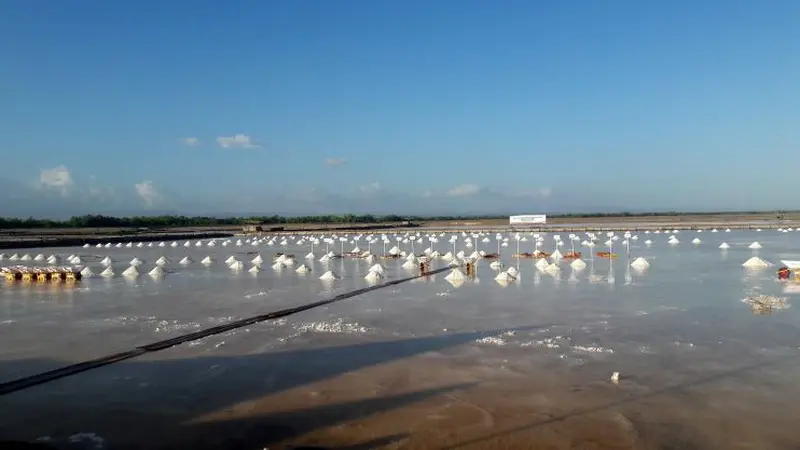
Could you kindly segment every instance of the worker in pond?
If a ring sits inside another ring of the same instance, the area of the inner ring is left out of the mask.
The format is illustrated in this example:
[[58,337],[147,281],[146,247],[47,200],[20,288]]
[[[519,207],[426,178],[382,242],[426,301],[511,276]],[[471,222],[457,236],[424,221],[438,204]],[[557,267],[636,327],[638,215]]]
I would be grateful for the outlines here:
[[777,272],[778,278],[780,280],[787,280],[790,278],[791,272],[789,268],[785,267],[781,267]]

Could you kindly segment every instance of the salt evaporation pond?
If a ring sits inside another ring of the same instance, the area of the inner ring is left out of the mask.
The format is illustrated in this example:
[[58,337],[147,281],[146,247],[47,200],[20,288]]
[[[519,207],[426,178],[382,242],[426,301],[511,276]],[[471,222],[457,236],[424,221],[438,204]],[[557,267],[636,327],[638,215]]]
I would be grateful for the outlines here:
[[[720,232],[679,232],[676,246],[666,243],[671,233],[641,234],[631,247],[631,258],[645,257],[651,264],[643,273],[630,268],[624,247],[616,241],[617,261],[586,257],[587,268],[574,273],[565,261],[556,276],[534,269],[534,259],[512,260],[515,243],[503,248],[502,263],[519,269],[518,281],[500,285],[487,259],[478,263],[477,278],[454,287],[441,274],[372,292],[277,321],[255,325],[0,397],[0,438],[45,439],[74,448],[114,448],[134,446],[169,448],[283,448],[288,444],[362,445],[366,448],[510,448],[533,441],[556,448],[594,444],[600,448],[796,448],[800,443],[795,427],[800,333],[797,307],[755,316],[741,300],[750,294],[785,295],[790,305],[798,298],[774,277],[781,259],[800,260],[800,234],[773,232]],[[138,279],[92,277],[74,285],[0,283],[0,382],[252,315],[314,301],[368,285],[364,277],[372,262],[346,259],[324,263],[304,259],[309,245],[183,247],[179,247],[24,249],[17,254],[77,255],[98,274],[104,257],[114,259],[113,270],[119,275],[135,256],[143,261]],[[410,275],[399,260],[377,260],[387,268],[387,281]],[[270,267],[276,251],[296,254],[296,265],[276,271]],[[777,266],[749,271],[740,265],[755,254]],[[168,258],[163,279],[146,275],[160,256]],[[242,271],[232,271],[222,262],[232,254],[245,264]],[[265,261],[257,275],[247,272],[257,251]],[[327,283],[318,279],[328,269],[342,277]],[[496,251],[493,232],[479,249]],[[446,237],[440,237],[439,251],[453,251]],[[294,269],[305,262],[312,272],[298,275]],[[552,237],[546,234],[542,249],[552,252]],[[209,268],[199,262],[208,255],[216,260]],[[460,235],[456,249],[470,252]],[[610,381],[612,372],[620,372],[619,383]],[[520,250],[532,251],[532,242],[525,242]],[[717,248],[723,241],[731,245],[725,252]],[[747,248],[756,239],[763,249]],[[602,237],[594,251],[604,250]],[[178,264],[187,255],[193,263]]]

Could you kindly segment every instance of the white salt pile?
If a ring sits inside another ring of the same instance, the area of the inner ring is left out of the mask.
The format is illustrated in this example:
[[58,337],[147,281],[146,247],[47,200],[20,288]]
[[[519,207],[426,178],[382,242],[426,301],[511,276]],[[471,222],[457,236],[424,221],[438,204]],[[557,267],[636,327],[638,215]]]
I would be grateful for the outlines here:
[[237,261],[237,259],[233,256],[229,256],[224,262],[229,265],[232,263]]
[[380,275],[385,276],[386,274],[386,268],[380,264],[375,264],[369,268],[367,272],[374,272],[379,274]]
[[244,264],[240,261],[236,260],[229,264],[229,268],[234,271],[239,271],[244,269]]
[[186,256],[180,260],[179,263],[179,264],[184,265],[188,265],[193,263],[193,260],[188,256]]
[[502,271],[495,277],[495,281],[502,281],[507,282],[514,281],[516,278],[508,273],[507,271]]
[[573,269],[577,270],[581,270],[585,268],[586,268],[587,264],[582,260],[580,259],[576,259],[570,263],[570,265]]
[[101,276],[109,278],[114,276],[115,274],[111,267],[108,267],[100,273]]
[[86,243],[88,244],[84,244],[83,247],[84,248],[90,248],[90,244]]
[[307,259],[315,259],[316,257],[316,256],[313,252],[309,252],[305,257]]
[[281,261],[276,261],[272,266],[272,268],[276,270],[280,270],[286,267]]
[[454,268],[444,279],[451,282],[456,281],[462,281],[466,279],[466,275],[459,269],[458,268]]
[[258,255],[252,259],[251,262],[251,263],[256,264],[260,264],[264,261],[260,254],[256,254]]
[[166,265],[170,262],[169,261],[166,257],[162,256],[155,261],[155,265],[162,266]]
[[327,281],[335,280],[339,278],[334,272],[329,270],[319,277],[320,280]]
[[262,271],[262,270],[258,264],[254,264],[248,271],[250,273],[258,273]]
[[720,249],[729,249],[730,247],[730,245],[725,242],[723,242],[717,247]]
[[680,243],[680,241],[676,238],[673,236],[668,240],[668,244],[672,245],[676,245]]
[[81,276],[86,278],[90,277],[94,275],[94,272],[88,267],[84,267],[80,272]]
[[512,276],[518,279],[519,271],[513,266],[508,269],[507,268],[507,273]]
[[761,249],[762,247],[762,245],[757,241],[755,241],[748,246],[749,249]]
[[694,238],[691,242],[696,245],[696,244],[700,244],[702,241],[698,238]]
[[556,275],[560,273],[560,267],[555,263],[551,263],[544,271],[552,275]]
[[301,264],[295,271],[298,273],[307,273],[311,272],[311,269],[307,266],[305,264]]
[[130,262],[129,264],[132,266],[138,266],[142,264],[143,263],[138,257],[134,257]]
[[768,267],[772,264],[758,257],[752,257],[742,264],[744,267],[751,268],[761,268]]
[[550,263],[544,258],[540,258],[542,259],[538,259],[536,263],[534,264],[537,269],[544,271],[550,266]]
[[37,254],[34,258],[35,261],[43,261],[45,258],[43,254]]
[[653,242],[652,241],[648,239],[648,240],[645,241],[645,244],[649,246],[652,245]]
[[139,275],[139,273],[136,267],[135,266],[131,266],[121,273],[123,274],[122,275],[126,277],[135,277]]
[[79,256],[76,256],[69,260],[73,265],[78,265],[82,264],[82,260]]
[[418,264],[414,261],[408,260],[401,266],[405,269],[408,270],[412,270],[418,267]]
[[551,255],[550,254],[551,259],[555,260],[562,259],[563,257],[563,256],[557,248]]
[[375,284],[381,281],[383,277],[380,273],[374,272],[368,272],[368,274],[364,277],[366,281],[367,281],[372,284]]
[[153,269],[148,272],[148,275],[154,278],[159,278],[163,277],[166,273],[164,269],[160,266],[156,265]]
[[201,264],[208,265],[214,264],[213,263],[213,259],[209,256],[207,256],[201,260]]
[[648,261],[643,257],[638,257],[631,263],[631,267],[638,270],[642,270],[647,269],[650,265]]
[[500,261],[496,260],[492,262],[491,262],[489,266],[493,269],[496,270],[500,270],[503,268],[503,264]]

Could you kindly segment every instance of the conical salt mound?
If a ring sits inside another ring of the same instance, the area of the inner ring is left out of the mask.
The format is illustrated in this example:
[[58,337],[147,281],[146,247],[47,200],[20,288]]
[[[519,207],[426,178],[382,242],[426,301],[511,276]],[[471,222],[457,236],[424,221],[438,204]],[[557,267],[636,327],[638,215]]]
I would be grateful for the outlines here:
[[254,264],[248,271],[250,273],[258,273],[262,271],[262,270],[258,264]]
[[326,271],[323,275],[318,278],[321,280],[328,281],[337,279],[338,277],[334,272],[329,270],[330,271]]
[[240,261],[237,260],[229,264],[229,268],[234,271],[239,271],[244,269],[244,264]]
[[411,253],[407,255],[405,259],[408,261],[416,262],[417,260],[417,258],[415,254]]
[[454,259],[454,255],[450,252],[447,252],[446,254],[441,257],[441,259],[448,261],[450,261]]
[[557,265],[559,264],[551,263],[545,270],[545,272],[552,274],[555,274],[560,273],[560,267]]
[[386,275],[386,268],[380,264],[375,264],[369,268],[367,272],[373,272],[377,273],[381,275]]
[[729,249],[730,247],[730,245],[725,242],[724,242],[720,244],[718,248],[723,249]]
[[328,254],[324,254],[319,260],[319,261],[324,263],[330,261],[331,259],[331,258]]
[[111,267],[107,267],[106,269],[102,271],[100,275],[107,278],[113,277],[115,274]]
[[25,254],[19,259],[22,261],[30,261],[32,258],[29,254]]
[[516,268],[512,266],[508,269],[506,271],[508,274],[516,278],[518,278],[519,272]]
[[14,254],[10,256],[9,259],[10,260],[14,261],[19,260],[19,256],[18,254]]
[[256,264],[260,264],[264,261],[260,254],[259,253],[256,257],[251,260],[251,263]]
[[34,257],[35,262],[36,261],[43,261],[45,258],[43,254],[39,254]]
[[166,257],[162,256],[155,261],[155,264],[159,266],[163,266],[169,263],[169,261]]
[[384,276],[379,273],[375,272],[370,272],[363,278],[369,283],[367,284],[373,285],[378,284],[381,280],[382,282],[383,277]]
[[225,260],[225,263],[229,265],[232,263],[237,261],[237,259],[233,256],[231,256]]
[[130,262],[129,264],[132,266],[138,266],[142,264],[142,262],[138,257],[134,257]]
[[272,265],[272,267],[273,269],[278,270],[282,269],[286,267],[282,262],[278,261]]
[[679,244],[680,242],[679,240],[673,237],[674,238],[672,238],[668,240],[668,244],[675,245]]
[[74,265],[78,265],[82,264],[82,259],[78,256],[76,256],[69,261]]
[[139,273],[136,267],[135,266],[131,266],[121,273],[123,274],[122,275],[126,277],[135,277],[139,275]]
[[494,260],[489,264],[490,268],[494,269],[495,270],[499,270],[503,268],[503,263],[497,260]]
[[540,259],[539,258],[535,264],[536,268],[544,271],[545,270],[549,267],[550,263],[544,258]]
[[694,238],[691,242],[694,244],[700,244],[702,241],[698,238]]
[[208,265],[214,264],[213,263],[213,259],[209,256],[207,256],[201,260],[201,264]]
[[58,258],[54,256],[50,256],[47,260],[48,264],[53,265],[55,265],[59,263],[59,262]]
[[81,276],[85,278],[86,278],[90,277],[94,275],[94,272],[88,267],[84,267],[80,272]]
[[408,270],[412,270],[418,267],[419,266],[418,263],[416,263],[410,260],[408,260],[401,266],[405,269]]
[[295,271],[298,273],[308,273],[312,270],[309,267],[304,264],[301,264]]
[[583,260],[579,259],[574,259],[570,264],[570,265],[573,269],[578,270],[584,269],[587,265]]
[[757,241],[755,241],[748,246],[749,249],[761,249],[762,247],[762,245]]
[[742,264],[744,267],[751,268],[760,268],[767,267],[771,265],[770,263],[758,257],[752,257]]
[[315,259],[316,257],[316,256],[313,252],[309,252],[305,257],[307,259]]
[[462,281],[466,279],[466,275],[458,268],[453,268],[451,271],[445,278],[448,282],[455,282]]
[[135,247],[140,248],[144,247],[144,244],[141,242],[140,242],[135,245],[137,246]]
[[90,244],[86,243],[88,244],[84,244],[83,247],[84,248],[90,248]]
[[496,281],[503,281],[507,282],[515,280],[515,277],[507,272],[508,271],[503,271],[499,273],[498,274],[495,278]]
[[179,263],[180,264],[184,265],[188,265],[193,263],[193,260],[188,256],[186,256],[180,260]]
[[631,267],[635,269],[642,270],[648,268],[650,265],[648,261],[644,258],[642,257],[638,257],[631,263]]
[[282,262],[285,266],[289,266],[290,267],[295,265],[296,261],[291,257],[286,257]]
[[558,259],[562,259],[563,257],[563,256],[557,248],[551,255],[551,258],[555,260]]
[[178,247],[179,244],[176,242],[174,241],[169,245],[174,248],[174,247]]
[[148,275],[154,278],[158,278],[163,277],[166,273],[164,269],[162,267],[157,265],[157,266],[152,269],[152,270],[148,272]]
[[389,250],[389,254],[393,255],[397,255],[400,254],[401,250],[396,246],[394,246]]

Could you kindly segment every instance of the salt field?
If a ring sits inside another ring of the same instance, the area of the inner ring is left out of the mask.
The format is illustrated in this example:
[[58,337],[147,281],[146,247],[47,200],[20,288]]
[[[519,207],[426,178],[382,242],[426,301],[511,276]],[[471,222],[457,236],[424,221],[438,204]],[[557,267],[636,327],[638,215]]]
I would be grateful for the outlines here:
[[[327,235],[329,243],[302,235],[120,245],[5,251],[0,266],[64,266],[86,275],[78,282],[0,282],[0,383],[247,317],[330,298],[353,290],[419,274],[419,262],[404,256],[413,252],[433,270],[451,265],[448,271],[375,290],[285,318],[252,325],[0,397],[0,438],[49,442],[60,448],[288,448],[299,444],[349,448],[529,448],[533,441],[541,448],[690,449],[780,449],[800,447],[800,435],[793,429],[800,389],[793,381],[800,373],[800,317],[796,307],[800,283],[777,281],[776,272],[784,260],[800,260],[800,234],[797,230],[642,232],[631,236],[622,229],[612,235],[445,233]],[[516,253],[568,253],[575,249],[586,267],[567,258],[515,258]],[[404,254],[391,259],[365,257],[391,252]],[[473,252],[500,253],[499,259],[481,257]],[[618,255],[610,259],[595,255],[606,250]],[[328,251],[345,257],[321,258]]]

